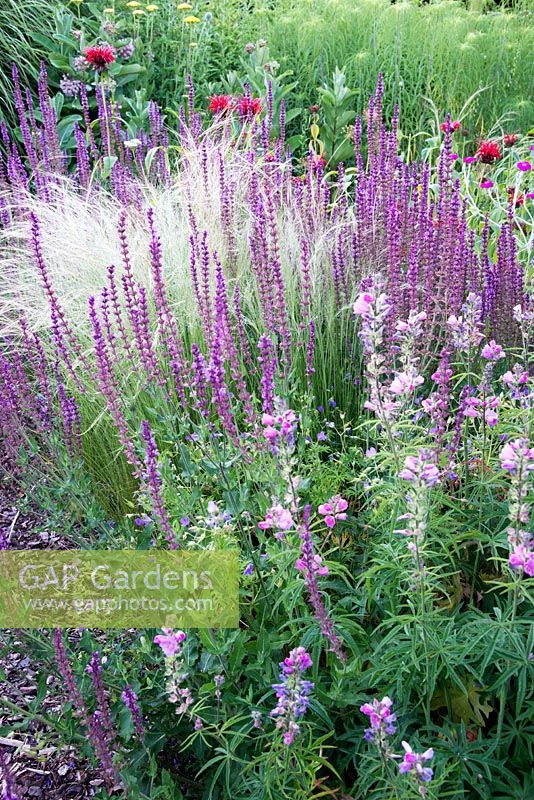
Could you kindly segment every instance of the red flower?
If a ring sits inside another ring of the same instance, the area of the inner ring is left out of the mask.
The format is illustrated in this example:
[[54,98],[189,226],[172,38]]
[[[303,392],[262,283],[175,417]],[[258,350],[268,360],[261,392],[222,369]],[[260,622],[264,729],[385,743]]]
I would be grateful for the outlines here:
[[103,44],[87,48],[84,54],[87,61],[95,70],[102,71],[106,69],[108,65],[114,62],[116,57],[114,48],[107,44]]
[[495,141],[485,140],[480,142],[476,155],[482,163],[491,164],[502,157],[499,146]]
[[517,142],[518,138],[519,138],[517,134],[513,133],[512,134],[506,133],[503,138],[503,143],[505,147],[511,147]]
[[[524,199],[525,199],[523,194],[519,194],[515,199],[515,204],[514,204],[516,208],[520,207],[524,205]],[[507,188],[508,200],[511,204],[514,200],[515,191],[514,187]]]
[[309,165],[313,171],[317,171],[324,168],[326,164],[326,159],[322,156],[315,153],[310,153],[308,159]]
[[237,99],[237,106],[240,116],[251,119],[263,111],[263,107],[260,98],[256,98],[244,96]]
[[224,114],[233,111],[235,106],[233,97],[230,95],[214,95],[210,98],[210,102],[207,109],[215,114]]
[[442,123],[440,127],[443,132],[446,132],[447,128],[448,123],[451,130],[449,131],[454,132],[460,129],[461,125],[460,121],[456,120],[454,120],[449,123],[445,122]]

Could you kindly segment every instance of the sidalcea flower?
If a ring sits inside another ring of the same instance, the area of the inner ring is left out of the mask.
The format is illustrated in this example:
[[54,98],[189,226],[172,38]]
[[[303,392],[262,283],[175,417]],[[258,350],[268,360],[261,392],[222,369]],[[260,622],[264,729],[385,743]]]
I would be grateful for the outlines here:
[[467,164],[475,163],[477,160],[476,156],[468,156],[463,158],[463,162]]
[[376,698],[370,703],[365,703],[360,707],[360,711],[364,714],[369,717],[370,727],[364,732],[364,738],[368,741],[373,742],[382,749],[384,748],[387,736],[396,733],[396,728],[395,723],[397,718],[395,713],[392,713],[392,709],[393,701],[386,695],[380,702]]
[[182,631],[174,631],[170,628],[163,628],[163,634],[159,634],[155,636],[153,641],[161,648],[166,658],[169,658],[181,653],[182,645],[186,638],[186,634]]
[[347,516],[346,511],[348,507],[348,502],[338,494],[329,499],[326,503],[322,504],[318,507],[318,513],[324,516],[324,520],[327,527],[332,528],[336,525],[336,522],[346,520]]
[[481,162],[487,164],[491,164],[503,157],[497,142],[489,140],[484,140],[480,142],[476,155]]
[[281,670],[279,682],[272,685],[277,697],[277,705],[270,713],[271,718],[276,718],[276,727],[283,732],[283,741],[285,745],[290,746],[300,731],[297,720],[303,717],[309,705],[309,696],[315,684],[302,678],[302,673],[312,666],[312,659],[303,647],[297,647],[290,652],[289,656],[280,663]]
[[212,95],[210,98],[210,102],[207,110],[219,115],[231,113],[235,107],[235,103],[234,98],[230,95]]
[[92,68],[100,72],[104,71],[110,64],[114,62],[116,57],[115,50],[110,44],[102,44],[87,48],[84,52],[85,59]]
[[480,183],[480,188],[485,189],[489,189],[493,188],[494,184],[493,181],[489,180],[485,180]]
[[531,170],[532,169],[532,165],[530,162],[526,161],[521,161],[516,164],[517,169],[523,172],[527,172]]
[[502,347],[495,342],[495,340],[491,340],[489,343],[484,346],[481,352],[481,356],[486,359],[492,361],[497,361],[505,357],[506,355]]
[[405,751],[403,760],[399,765],[399,770],[401,774],[413,773],[418,782],[427,782],[431,780],[433,776],[433,770],[427,767],[423,767],[424,763],[432,759],[434,755],[434,750],[430,748],[420,754],[415,752],[407,742],[403,741],[402,745]]

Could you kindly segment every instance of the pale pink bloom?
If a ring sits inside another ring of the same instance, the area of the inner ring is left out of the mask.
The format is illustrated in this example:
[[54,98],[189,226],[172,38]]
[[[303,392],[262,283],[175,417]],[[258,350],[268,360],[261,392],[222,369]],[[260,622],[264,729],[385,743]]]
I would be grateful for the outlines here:
[[505,353],[502,347],[495,342],[495,340],[491,340],[489,343],[484,346],[481,352],[482,357],[488,360],[497,361],[505,357]]
[[492,409],[489,408],[485,410],[484,417],[486,422],[490,427],[494,427],[498,422],[498,416],[496,412]]
[[397,395],[403,395],[414,391],[416,387],[424,382],[424,378],[418,374],[410,375],[405,372],[401,372],[396,375],[390,386],[390,391]]
[[346,510],[348,507],[348,502],[339,495],[336,495],[323,504],[318,507],[318,512],[325,517],[324,521],[329,528],[333,528],[338,520],[345,520],[347,517]]
[[353,306],[353,311],[355,315],[364,315],[368,313],[370,309],[371,305],[374,301],[374,297],[370,293],[362,292],[358,297],[355,302]]
[[186,638],[185,632],[181,631],[174,631],[169,628],[163,628],[163,634],[159,634],[155,636],[153,641],[160,646],[163,652],[166,657],[171,657],[180,651],[181,645]]
[[290,511],[283,508],[280,504],[276,504],[267,511],[265,520],[259,522],[258,527],[263,530],[274,528],[280,531],[286,531],[294,527],[294,521]]

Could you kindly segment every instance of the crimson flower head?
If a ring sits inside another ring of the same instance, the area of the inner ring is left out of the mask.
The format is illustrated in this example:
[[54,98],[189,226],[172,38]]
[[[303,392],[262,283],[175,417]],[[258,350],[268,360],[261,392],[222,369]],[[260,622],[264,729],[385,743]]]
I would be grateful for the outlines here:
[[[514,204],[516,208],[520,207],[524,205],[524,196],[522,193],[515,196],[515,188],[513,187],[508,187],[507,189],[508,199],[509,203],[514,203]],[[514,202],[514,196],[516,201]]]
[[316,172],[323,169],[327,163],[325,158],[318,154],[314,153],[310,153],[308,160],[309,165],[312,171]]
[[488,140],[484,140],[480,142],[476,155],[482,163],[491,164],[503,157],[502,156],[497,142]]
[[86,49],[84,54],[87,61],[96,71],[104,71],[110,64],[114,62],[116,57],[115,50],[111,45],[105,44],[92,46]]
[[231,95],[214,95],[210,98],[210,102],[207,109],[215,114],[224,114],[233,111],[235,106],[234,99]]
[[449,122],[448,124],[446,121],[442,123],[440,127],[443,132],[447,132],[447,126],[449,125],[450,132],[454,132],[460,129],[461,125],[460,121],[456,120]]
[[514,133],[510,134],[511,133],[505,133],[503,139],[503,143],[505,147],[511,147],[516,143],[518,139],[518,135]]
[[263,111],[262,103],[260,98],[256,98],[244,96],[237,98],[237,106],[240,116],[251,119]]

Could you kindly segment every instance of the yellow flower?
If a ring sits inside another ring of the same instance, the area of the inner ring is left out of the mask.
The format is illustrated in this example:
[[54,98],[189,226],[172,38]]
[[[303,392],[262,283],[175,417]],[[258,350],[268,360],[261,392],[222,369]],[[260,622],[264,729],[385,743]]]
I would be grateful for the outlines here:
[[137,8],[141,6],[141,3],[136,0],[129,0],[131,1],[126,4],[128,8]]
[[149,12],[154,12],[158,10],[159,8],[159,6],[155,4],[150,4],[146,6],[146,10]]
[[188,10],[192,8],[192,4],[186,2],[182,2],[177,5],[177,9],[180,10]]
[[198,45],[198,43],[193,41],[194,42],[190,42],[189,47],[192,48],[196,48]]
[[189,15],[185,17],[184,18],[184,23],[188,24],[192,24],[199,23],[200,19],[197,17],[193,15]]
[[142,9],[135,8],[132,12],[133,15],[138,16],[145,15],[145,11]]
[[115,12],[114,8],[110,8],[112,7],[108,8],[104,8],[103,11],[104,13],[109,14],[114,14]]

